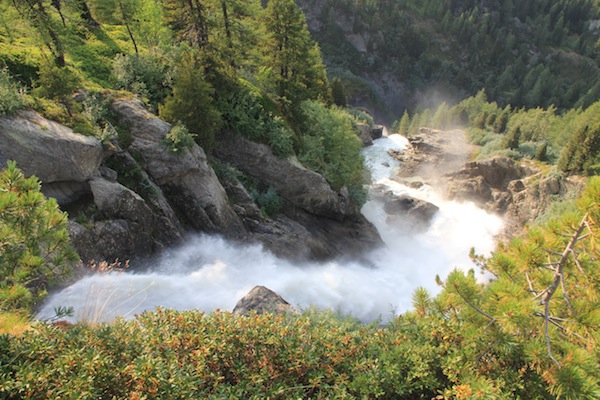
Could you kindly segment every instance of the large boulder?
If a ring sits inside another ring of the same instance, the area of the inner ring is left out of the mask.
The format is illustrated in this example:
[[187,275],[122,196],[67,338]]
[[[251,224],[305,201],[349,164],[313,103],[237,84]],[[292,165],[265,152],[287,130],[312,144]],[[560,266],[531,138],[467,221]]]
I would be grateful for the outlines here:
[[368,124],[358,123],[357,122],[356,126],[358,130],[358,135],[362,142],[364,147],[373,145],[372,128]]
[[131,259],[142,258],[166,247],[182,238],[182,234],[171,224],[166,223],[161,214],[151,207],[147,203],[141,196],[117,182],[98,177],[91,179],[89,183],[95,212],[85,221],[80,221],[86,214],[82,214],[74,221],[70,222],[69,231],[73,243],[84,261],[97,260]]
[[274,314],[297,313],[297,312],[288,302],[275,292],[263,286],[256,286],[238,302],[233,310],[233,314],[246,316],[255,311],[258,314],[269,313]]
[[17,162],[17,166],[27,175],[36,175],[42,182],[42,190],[47,196],[55,197],[60,204],[67,204],[76,200],[89,191],[86,182],[97,173],[98,168],[105,157],[105,151],[101,143],[97,139],[78,134],[68,127],[46,119],[36,112],[32,111],[22,111],[15,115],[0,117],[0,165],[5,165],[8,160],[13,160]]
[[330,259],[334,257],[354,256],[383,244],[374,226],[370,223],[360,214],[342,221],[316,216],[287,203],[282,207],[283,211],[272,218],[267,217],[262,214],[247,191],[235,178],[224,175],[222,181],[230,199],[234,202],[234,210],[242,219],[249,234],[248,239],[261,242],[263,246],[279,257],[288,259],[301,260],[309,259],[316,260]]
[[[133,140],[129,148],[130,152],[137,154],[141,165],[151,178],[163,191],[184,223],[196,230],[226,234],[230,236],[240,236],[244,231],[241,222],[230,205],[225,191],[210,165],[202,148],[195,144],[177,154],[168,151],[164,141],[171,128],[169,124],[161,120],[144,108],[143,104],[136,100],[120,100],[112,103],[112,108],[117,115],[120,123],[128,127]],[[189,127],[193,130],[202,127]]]
[[293,205],[311,214],[338,220],[342,220],[350,216],[356,216],[359,212],[350,200],[348,194],[343,191],[337,192],[333,190],[323,176],[285,159],[280,158],[274,155],[268,146],[256,143],[233,133],[220,135],[215,151],[216,156],[247,174],[254,177],[264,184],[272,186],[280,196]]
[[95,260],[106,260],[111,262],[117,259],[123,260],[132,259],[153,253],[153,242],[149,239],[148,235],[140,234],[139,228],[135,226],[132,222],[124,219],[110,219],[94,222],[87,226],[72,220],[69,223],[68,231],[72,242],[82,260],[86,261]]
[[435,214],[439,211],[439,207],[434,204],[427,201],[410,196],[406,194],[397,194],[383,185],[377,185],[371,188],[370,194],[372,199],[380,202],[383,209],[388,216],[388,222],[401,223],[406,227],[419,228],[425,228],[429,226]]

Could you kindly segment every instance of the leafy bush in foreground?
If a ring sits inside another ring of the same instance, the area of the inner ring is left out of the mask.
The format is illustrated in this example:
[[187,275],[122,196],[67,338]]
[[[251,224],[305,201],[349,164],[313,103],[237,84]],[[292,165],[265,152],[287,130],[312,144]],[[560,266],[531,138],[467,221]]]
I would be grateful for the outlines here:
[[23,337],[0,340],[0,351],[6,361],[0,367],[0,398],[51,398],[79,396],[83,398],[262,398],[282,399],[297,398],[345,398],[370,397],[377,393],[379,398],[410,399],[426,394],[431,397],[442,383],[443,375],[439,361],[450,345],[421,345],[427,340],[421,327],[411,328],[425,339],[412,342],[402,330],[393,329],[383,330],[374,326],[361,326],[326,313],[310,313],[295,317],[266,315],[245,317],[219,312],[208,315],[193,311],[179,312],[158,309],[155,313],[143,313],[134,322],[118,321],[110,325],[78,325],[67,329],[40,324],[34,333],[26,333]]

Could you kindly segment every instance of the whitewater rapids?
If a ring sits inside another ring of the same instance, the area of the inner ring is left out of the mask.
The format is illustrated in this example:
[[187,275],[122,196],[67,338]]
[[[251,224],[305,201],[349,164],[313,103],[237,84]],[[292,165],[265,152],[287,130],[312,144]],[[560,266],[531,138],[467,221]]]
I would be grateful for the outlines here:
[[108,273],[91,275],[50,296],[37,315],[38,320],[54,317],[56,307],[74,307],[73,321],[106,322],[118,317],[130,318],[145,310],[152,310],[158,306],[180,310],[197,309],[206,312],[217,310],[232,310],[238,300],[256,285],[264,285],[277,292],[299,310],[313,306],[332,309],[367,322],[378,320],[386,321],[395,315],[411,308],[411,297],[416,287],[425,287],[432,295],[441,291],[435,282],[435,275],[445,278],[450,271],[456,267],[467,270],[475,267],[467,255],[472,247],[479,254],[487,254],[495,248],[494,237],[502,230],[502,220],[478,208],[473,204],[445,200],[432,188],[426,185],[418,189],[413,189],[390,180],[397,162],[387,154],[389,149],[404,149],[409,143],[397,134],[374,141],[373,146],[364,149],[364,156],[374,184],[384,185],[398,194],[405,194],[436,204],[439,208],[428,230],[417,233],[412,232],[401,225],[390,225],[386,220],[386,215],[379,202],[369,201],[364,205],[363,214],[377,227],[386,246],[365,255],[360,261],[336,260],[322,263],[308,262],[299,264],[279,259],[258,245],[240,245],[229,242],[220,237],[203,235],[196,236],[183,245],[165,252],[143,272]]

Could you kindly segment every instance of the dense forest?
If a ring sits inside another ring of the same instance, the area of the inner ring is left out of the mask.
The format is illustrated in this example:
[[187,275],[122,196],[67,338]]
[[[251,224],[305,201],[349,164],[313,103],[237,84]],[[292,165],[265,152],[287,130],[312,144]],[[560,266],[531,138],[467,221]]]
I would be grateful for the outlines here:
[[330,74],[340,79],[350,95],[369,104],[375,104],[398,119],[406,107],[411,112],[420,111],[419,107],[436,107],[441,100],[457,101],[484,89],[491,100],[503,107],[509,104],[514,107],[548,107],[552,105],[561,110],[588,106],[600,96],[600,76],[598,68],[598,5],[592,1],[464,1],[436,0],[419,2],[373,0],[359,1],[329,0],[323,1],[303,0],[299,2],[307,13],[312,31],[321,45]]
[[[210,156],[221,133],[230,132],[269,146],[273,153],[322,174],[333,189],[347,188],[355,208],[365,203],[364,172],[356,124],[373,122],[369,114],[351,105],[366,105],[396,121],[392,130],[408,136],[424,125],[438,128],[467,127],[470,140],[479,147],[477,157],[500,154],[537,163],[546,173],[589,175],[587,187],[577,200],[563,202],[508,245],[501,245],[489,259],[472,253],[475,264],[492,277],[486,285],[477,281],[473,271],[456,270],[447,277],[437,277],[442,293],[434,297],[421,288],[414,291],[412,311],[396,317],[387,326],[369,325],[326,311],[310,310],[299,315],[235,317],[227,312],[208,313],[159,310],[107,324],[80,323],[73,325],[31,320],[35,310],[53,286],[71,274],[78,260],[67,233],[67,217],[54,200],[43,197],[38,178],[26,176],[10,161],[0,174],[0,398],[189,398],[590,399],[600,399],[598,232],[600,181],[594,177],[600,170],[600,75],[598,69],[598,4],[594,1],[321,0],[192,0],[0,0],[0,117],[30,108],[85,135],[95,137],[108,149],[128,149],[131,133],[118,123],[109,106],[117,98],[140,98],[149,110],[172,124],[163,151],[177,153],[196,143],[206,151],[216,171],[232,171]],[[272,189],[245,180],[264,214],[276,213],[281,204]],[[109,159],[123,184],[150,192],[138,168]],[[426,98],[431,91],[441,94],[441,101]],[[93,266],[99,270],[112,268],[101,261]],[[57,308],[57,320],[69,312]],[[384,104],[391,89],[395,100]]]

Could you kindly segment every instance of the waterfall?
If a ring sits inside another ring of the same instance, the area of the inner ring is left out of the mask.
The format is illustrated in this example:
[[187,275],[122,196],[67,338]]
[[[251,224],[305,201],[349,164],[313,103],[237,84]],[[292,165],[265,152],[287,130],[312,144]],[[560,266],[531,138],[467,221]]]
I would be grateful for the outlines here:
[[88,276],[51,295],[36,316],[40,319],[52,318],[56,307],[73,307],[75,321],[109,321],[119,316],[126,318],[158,306],[180,310],[195,309],[208,312],[218,309],[232,310],[236,302],[256,285],[264,285],[277,292],[293,305],[301,310],[313,306],[327,308],[356,317],[363,321],[386,320],[411,308],[411,295],[417,287],[425,287],[433,295],[441,290],[435,283],[435,275],[444,278],[454,268],[470,269],[475,267],[467,255],[473,246],[479,254],[489,253],[495,246],[494,237],[503,228],[501,219],[478,208],[473,204],[445,200],[430,186],[424,185],[417,189],[403,185],[391,179],[398,162],[388,155],[388,149],[401,149],[407,146],[406,139],[396,134],[375,141],[373,146],[364,149],[364,156],[374,184],[381,185],[396,194],[404,194],[436,204],[439,208],[427,230],[410,230],[400,222],[390,222],[379,201],[371,200],[363,208],[364,215],[376,225],[386,245],[367,254],[358,261],[336,260],[320,263],[313,262],[295,263],[277,258],[259,245],[240,245],[215,236],[199,235],[180,246],[164,252],[142,272],[105,273]]

